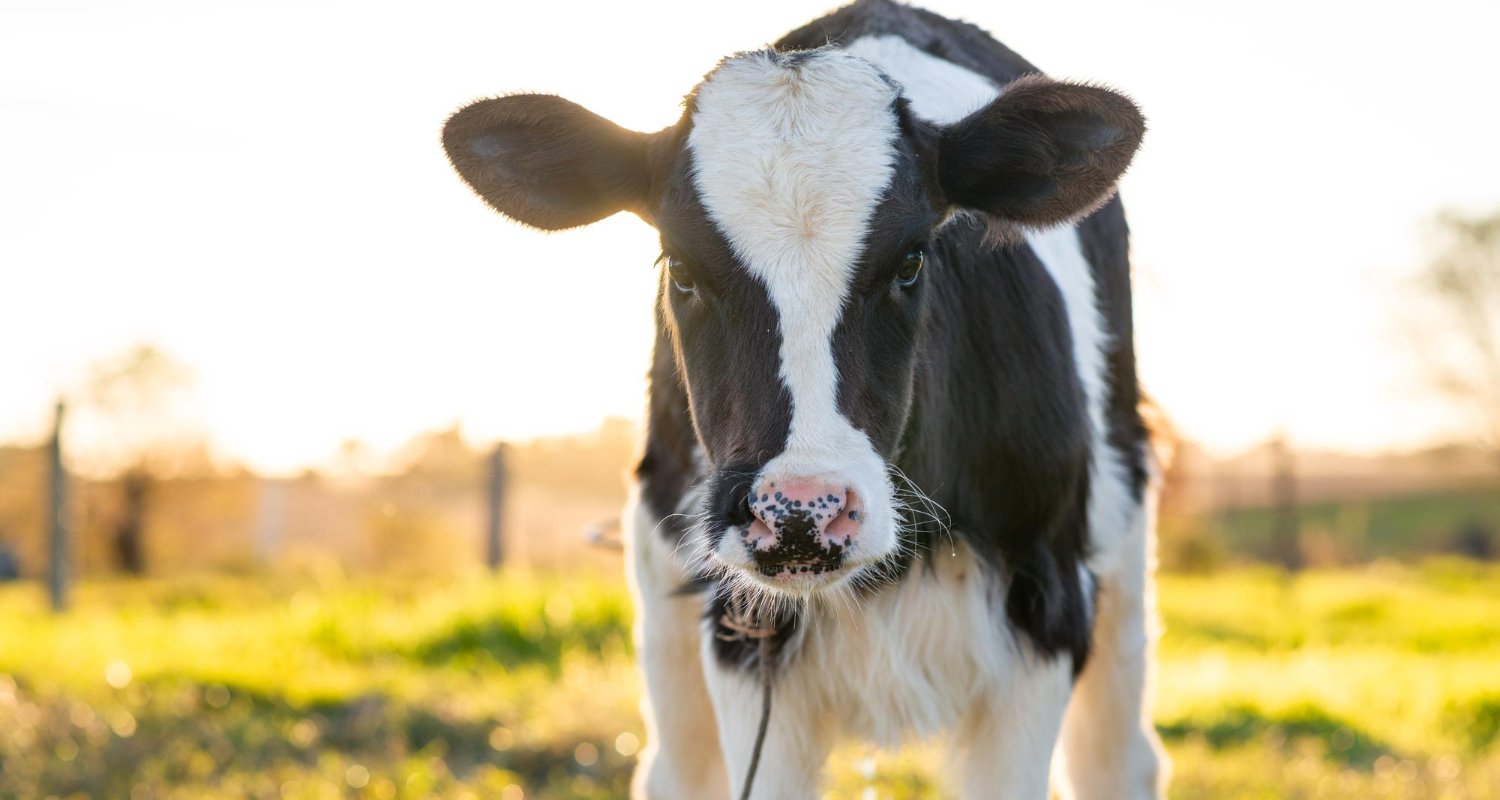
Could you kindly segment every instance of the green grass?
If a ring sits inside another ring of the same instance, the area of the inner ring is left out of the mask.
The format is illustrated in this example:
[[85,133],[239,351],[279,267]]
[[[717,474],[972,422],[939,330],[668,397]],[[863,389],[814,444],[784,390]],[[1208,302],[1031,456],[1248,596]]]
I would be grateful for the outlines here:
[[1447,559],[1412,568],[1381,564],[1359,570],[1312,573],[1291,579],[1273,571],[1240,571],[1220,576],[1168,576],[1162,580],[1161,605],[1166,624],[1158,685],[1157,720],[1177,762],[1177,797],[1500,797],[1500,749],[1496,745],[1500,687],[1500,569]]
[[[67,615],[50,616],[35,585],[0,586],[0,798],[437,797],[620,797],[641,738],[625,593],[616,580],[588,577],[568,579],[513,573],[496,580],[474,577],[449,581],[219,578],[83,585]],[[1157,679],[1159,727],[1175,761],[1174,798],[1500,798],[1500,568],[1437,560],[1418,568],[1384,565],[1287,577],[1260,569],[1162,578],[1160,600],[1165,626]],[[833,797],[937,797],[935,745],[885,755],[852,745],[836,756],[829,787]]]
[[[1500,532],[1500,488],[1475,488],[1445,490],[1371,499],[1306,503],[1298,507],[1298,518],[1303,534],[1327,539],[1348,558],[1363,560],[1379,557],[1408,557],[1414,553],[1433,553],[1453,546],[1461,531],[1473,527],[1490,532]],[[1224,512],[1217,522],[1231,548],[1262,558],[1273,556],[1272,538],[1273,512],[1269,507],[1251,507]]]

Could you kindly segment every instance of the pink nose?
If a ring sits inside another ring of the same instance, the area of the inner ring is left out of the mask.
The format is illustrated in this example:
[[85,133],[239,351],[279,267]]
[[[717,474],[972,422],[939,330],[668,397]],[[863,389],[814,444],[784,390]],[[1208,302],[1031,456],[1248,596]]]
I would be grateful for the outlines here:
[[762,480],[748,500],[756,521],[746,535],[746,540],[762,570],[836,566],[855,539],[863,520],[863,510],[855,492],[823,480],[799,478]]

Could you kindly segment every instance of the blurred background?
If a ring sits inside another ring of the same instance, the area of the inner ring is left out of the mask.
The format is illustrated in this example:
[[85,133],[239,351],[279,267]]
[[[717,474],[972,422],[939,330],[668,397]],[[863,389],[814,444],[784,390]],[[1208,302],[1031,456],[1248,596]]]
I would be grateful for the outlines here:
[[[450,172],[437,138],[446,114],[478,96],[521,90],[557,92],[629,127],[652,131],[676,120],[682,96],[725,54],[762,45],[827,10],[821,3],[583,5],[443,2],[403,7],[347,2],[10,2],[0,6],[0,798],[622,797],[642,738],[615,519],[638,430],[652,329],[654,233],[632,217],[549,237],[495,217]],[[928,8],[977,23],[1053,75],[1105,82],[1134,96],[1152,121],[1145,146],[1122,187],[1133,228],[1139,361],[1168,464],[1160,534],[1162,638],[1156,719],[1177,765],[1174,797],[1500,798],[1500,305],[1500,106],[1488,100],[1500,70],[1500,5],[1442,0],[1402,9],[1354,3],[1006,3],[934,0]],[[830,797],[941,797],[936,746],[893,754],[848,747],[833,762]]]

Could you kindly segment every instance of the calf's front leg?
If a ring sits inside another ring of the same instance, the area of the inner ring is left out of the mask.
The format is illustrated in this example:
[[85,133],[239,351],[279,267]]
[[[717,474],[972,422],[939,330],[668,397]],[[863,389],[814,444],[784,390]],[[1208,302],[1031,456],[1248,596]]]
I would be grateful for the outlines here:
[[1110,575],[1101,576],[1090,658],[1081,673],[1063,727],[1058,772],[1063,796],[1069,800],[1155,800],[1165,794],[1167,762],[1149,715],[1148,694],[1152,652],[1153,578],[1149,568],[1150,514],[1143,508],[1137,525],[1125,541],[1120,564]]
[[[831,750],[836,732],[818,712],[821,704],[807,694],[810,690],[789,671],[780,671],[772,678],[772,707],[750,797],[754,800],[796,800],[818,798],[822,768]],[[754,750],[764,703],[764,683],[754,665],[748,668],[720,663],[712,642],[706,638],[701,653],[708,687],[719,723],[719,737],[729,774],[731,797],[740,798]]]
[[703,596],[679,593],[684,577],[655,521],[634,501],[624,517],[633,529],[626,531],[632,590],[635,602],[634,641],[647,690],[641,704],[647,739],[632,781],[632,797],[639,800],[724,800],[729,796],[715,720],[699,657]]
[[1047,800],[1050,763],[1072,686],[1072,658],[1065,654],[1043,659],[1024,649],[1015,666],[1015,671],[1008,683],[984,694],[958,730],[953,743],[959,769],[959,797],[968,800],[1003,798],[1007,800]]

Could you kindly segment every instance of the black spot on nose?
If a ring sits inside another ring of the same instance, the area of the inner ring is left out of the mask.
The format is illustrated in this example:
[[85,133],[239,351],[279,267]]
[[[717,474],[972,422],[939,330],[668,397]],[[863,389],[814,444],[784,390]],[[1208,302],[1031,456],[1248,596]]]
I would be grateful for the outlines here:
[[[781,521],[780,532],[788,544],[794,543],[800,544],[814,537],[817,531],[815,521],[812,516],[804,512],[793,511],[786,514]],[[784,545],[782,549],[788,549]]]
[[826,546],[818,541],[818,525],[812,514],[803,510],[787,510],[779,518],[777,546],[767,549],[758,549],[747,542],[747,551],[762,574],[773,577],[786,572],[797,574],[816,574],[838,569],[842,565],[845,547],[829,541]]

